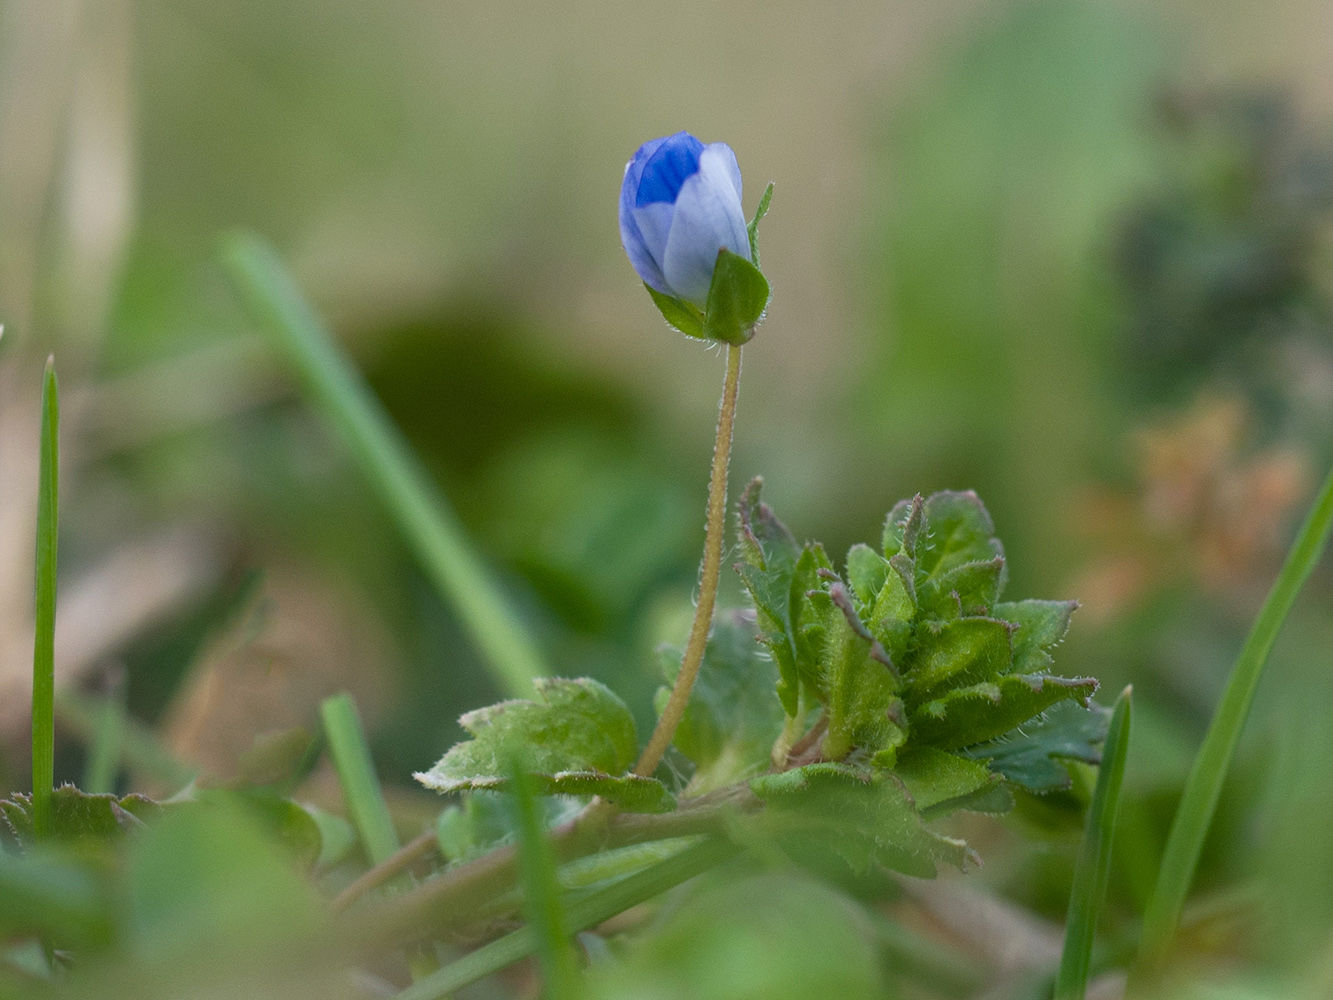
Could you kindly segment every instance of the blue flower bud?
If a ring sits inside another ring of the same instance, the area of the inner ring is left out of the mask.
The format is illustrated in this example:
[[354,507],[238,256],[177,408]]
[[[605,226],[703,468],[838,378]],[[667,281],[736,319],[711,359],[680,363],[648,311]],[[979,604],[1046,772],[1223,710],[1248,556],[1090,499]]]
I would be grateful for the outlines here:
[[687,132],[645,142],[626,166],[619,205],[619,221],[622,244],[636,272],[651,289],[705,309],[720,249],[725,249],[751,261],[750,243],[741,201],[742,179],[734,152],[725,142],[705,145]]

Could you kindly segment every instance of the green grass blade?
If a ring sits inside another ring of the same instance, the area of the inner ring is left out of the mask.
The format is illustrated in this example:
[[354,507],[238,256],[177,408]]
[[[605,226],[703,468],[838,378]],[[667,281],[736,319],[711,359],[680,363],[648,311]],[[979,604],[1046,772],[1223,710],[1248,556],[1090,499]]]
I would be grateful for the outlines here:
[[1323,485],[1250,632],[1238,658],[1190,774],[1174,818],[1154,891],[1146,908],[1136,974],[1151,975],[1163,965],[1177,928],[1184,902],[1263,668],[1281,627],[1303,585],[1323,553],[1333,521],[1333,472]]
[[397,851],[400,844],[376,774],[358,713],[350,695],[344,692],[327,699],[321,704],[321,714],[329,749],[338,773],[347,809],[372,865],[380,864]]
[[43,386],[40,445],[35,587],[35,628],[32,705],[32,781],[35,836],[41,837],[49,834],[54,773],[54,651],[56,595],[58,516],[58,439],[59,417],[58,386],[53,358],[47,361]]
[[117,762],[174,791],[182,789],[196,777],[196,771],[178,759],[163,744],[157,733],[130,716],[123,705],[113,699],[91,696],[66,688],[59,692],[56,698],[56,709],[63,726],[91,747],[99,738],[99,727],[103,724],[106,713],[113,705],[118,715],[116,727],[119,732]]
[[556,875],[556,863],[553,850],[545,835],[531,778],[520,762],[511,767],[514,806],[516,811],[523,907],[528,927],[533,929],[545,986],[545,996],[551,1000],[576,1000],[580,993],[580,977],[574,958],[559,884]]
[[105,695],[99,708],[92,739],[88,745],[88,754],[82,786],[84,791],[97,794],[114,792],[120,765],[125,713],[119,689]]
[[[677,885],[719,864],[736,853],[736,847],[724,840],[710,838],[689,847],[667,859],[571,903],[566,910],[567,929],[574,933],[590,928]],[[475,950],[416,983],[399,994],[396,1000],[445,1000],[452,992],[494,973],[534,953],[538,946],[537,937],[532,927],[524,927]]]
[[1131,688],[1127,687],[1117,699],[1107,732],[1102,761],[1075,871],[1067,918],[1065,939],[1054,991],[1054,1000],[1083,1000],[1086,992],[1098,915],[1103,904],[1108,881],[1116,817],[1128,750],[1132,718]]
[[255,319],[296,369],[310,398],[324,412],[393,517],[444,600],[456,611],[502,688],[514,696],[529,697],[533,679],[546,673],[541,656],[525,625],[469,543],[453,511],[349,360],[343,355],[272,249],[255,235],[237,233],[225,242],[221,256],[232,280]]

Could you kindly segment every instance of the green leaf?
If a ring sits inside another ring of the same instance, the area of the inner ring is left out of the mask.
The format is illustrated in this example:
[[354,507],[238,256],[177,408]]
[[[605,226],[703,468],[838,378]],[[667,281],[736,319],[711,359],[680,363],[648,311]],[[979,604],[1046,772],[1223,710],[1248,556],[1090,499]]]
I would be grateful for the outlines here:
[[[753,629],[738,616],[721,616],[715,623],[706,648],[704,660],[673,743],[697,767],[688,787],[689,794],[702,794],[760,773],[769,765],[772,745],[781,731],[784,711],[775,691],[777,673],[773,660],[762,654]],[[668,685],[674,682],[681,660],[681,650],[668,647],[662,651],[662,667]],[[671,692],[666,686],[657,692],[657,707],[660,712]]]
[[645,283],[645,287],[669,326],[685,335],[700,339],[707,339],[704,330],[704,317],[702,312],[690,302],[663,294]]
[[1004,578],[1006,565],[1002,555],[988,560],[963,563],[937,576],[926,580],[918,589],[917,593],[921,614],[927,617],[949,619],[964,616],[987,616],[998,599]]
[[922,524],[924,504],[919,494],[908,500],[900,500],[890,511],[885,520],[882,537],[882,550],[887,559],[900,554],[913,562],[913,579],[915,576],[914,567]]
[[[73,843],[104,840],[118,837],[133,829],[142,828],[144,821],[160,814],[162,806],[142,795],[132,795],[119,798],[110,794],[90,794],[68,784],[55,789],[51,797],[51,822],[48,834],[52,840]],[[33,796],[17,792],[8,800],[0,801],[0,813],[11,834],[24,849],[30,849],[35,843]]]
[[913,742],[943,749],[956,749],[989,740],[1009,731],[1059,701],[1073,699],[1085,705],[1097,688],[1097,681],[1089,678],[1065,678],[1046,675],[1012,675],[953,690],[917,708],[909,717]]
[[1110,711],[1092,702],[1086,709],[1071,702],[1060,702],[1048,709],[1042,717],[1028,722],[993,741],[969,747],[959,752],[970,758],[989,761],[989,767],[1013,784],[1039,794],[1069,789],[1072,784],[1070,773],[1062,761],[1078,761],[1090,764],[1100,764]]
[[1097,921],[1106,893],[1120,792],[1122,786],[1132,721],[1131,688],[1127,687],[1118,698],[1112,713],[1107,735],[1106,756],[1099,773],[1076,867],[1067,915],[1066,932],[1054,993],[1055,1000],[1082,1000],[1085,996]]
[[634,720],[624,702],[601,683],[591,679],[540,678],[534,684],[540,701],[511,700],[467,713],[459,722],[475,738],[455,745],[431,770],[414,775],[422,784],[441,792],[472,790],[502,791],[508,786],[507,761],[515,753],[522,753],[540,794],[600,795],[633,811],[660,811],[672,808],[673,800],[660,781],[626,773],[633,766],[638,750]]
[[373,866],[385,861],[399,849],[400,843],[381,789],[356,707],[350,695],[344,691],[321,702],[320,710],[329,750],[339,778],[347,811],[355,826],[367,856]]
[[760,630],[759,640],[771,650],[779,672],[778,694],[788,715],[794,716],[798,710],[799,682],[792,626],[793,580],[801,551],[789,530],[760,499],[763,480],[756,476],[746,488],[739,503],[739,546],[744,561],[736,567],[756,609]]
[[54,763],[54,651],[57,591],[59,442],[59,395],[53,357],[48,359],[43,384],[40,432],[35,575],[35,627],[32,700],[31,759],[34,823],[38,836],[44,836],[53,829],[52,802]]
[[754,822],[797,858],[819,866],[833,856],[860,876],[879,866],[921,877],[933,877],[940,862],[962,869],[977,859],[963,842],[938,835],[926,827],[901,779],[882,771],[865,771],[834,763],[818,763],[753,780],[750,787],[767,805]]
[[1323,555],[1333,523],[1333,471],[1323,483],[1274,584],[1242,648],[1188,778],[1172,824],[1156,884],[1145,911],[1137,968],[1142,972],[1154,972],[1166,958],[1240,737],[1258,684],[1274,642],[1303,585]]
[[923,817],[934,819],[961,809],[982,812],[1004,812],[1013,806],[1012,797],[1004,790],[1001,776],[994,773],[982,763],[931,747],[915,747],[900,754],[893,770],[902,779]]
[[753,337],[755,327],[761,322],[770,297],[770,287],[762,272],[749,260],[724,248],[719,251],[709,291],[703,322],[704,336],[708,339],[736,345],[744,344]]
[[957,688],[995,679],[1011,672],[1012,657],[1010,635],[1012,627],[1008,623],[994,618],[975,617],[925,623],[917,631],[918,646],[906,676],[909,702],[913,709],[932,698],[944,687]]
[[1067,633],[1072,615],[1079,605],[1077,601],[1028,600],[995,604],[993,615],[1019,626],[1013,636],[1013,656],[1015,673],[1039,673],[1049,671],[1054,662],[1048,650],[1061,642]]
[[768,211],[774,187],[773,182],[769,182],[759,201],[754,217],[748,224],[747,228],[752,260],[757,269],[760,265],[760,257],[757,238],[757,228],[759,223]]
[[848,581],[858,602],[858,610],[873,607],[888,579],[890,568],[888,561],[864,543],[858,543],[849,550],[846,561]]
[[922,536],[917,546],[916,557],[918,586],[922,581],[934,579],[966,563],[987,562],[1003,554],[1003,547],[996,537],[993,521],[978,496],[972,491],[943,491],[930,496],[924,502]]
[[898,696],[898,680],[888,654],[858,617],[847,589],[840,581],[833,581],[826,590],[810,594],[811,606],[823,622],[823,642],[820,660],[823,673],[821,687],[825,693],[828,727],[822,746],[823,756],[839,761],[855,748],[880,756],[885,763],[891,763],[894,751],[906,740],[905,712]]

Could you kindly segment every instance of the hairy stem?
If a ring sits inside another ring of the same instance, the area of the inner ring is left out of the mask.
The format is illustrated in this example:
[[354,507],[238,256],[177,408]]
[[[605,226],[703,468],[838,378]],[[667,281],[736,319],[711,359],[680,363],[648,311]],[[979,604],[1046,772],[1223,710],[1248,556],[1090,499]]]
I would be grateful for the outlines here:
[[683,716],[704,655],[714,610],[719,579],[725,526],[727,478],[740,375],[741,345],[728,344],[727,366],[722,397],[710,480],[706,532],[698,601],[688,642],[672,692],[653,733],[633,772],[647,777],[655,771],[671,741]]
[[438,850],[438,838],[436,830],[432,827],[379,863],[368,870],[340,892],[333,902],[333,908],[337,911],[344,910],[368,892],[382,885],[409,868],[418,861],[430,856]]

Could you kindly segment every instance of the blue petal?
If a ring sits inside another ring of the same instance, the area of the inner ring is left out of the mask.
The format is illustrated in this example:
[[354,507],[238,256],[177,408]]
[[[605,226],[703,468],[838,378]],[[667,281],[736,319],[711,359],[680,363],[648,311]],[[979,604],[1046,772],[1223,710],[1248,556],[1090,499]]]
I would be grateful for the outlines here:
[[662,273],[676,295],[704,309],[719,250],[725,248],[748,259],[750,255],[748,233],[739,195],[734,154],[722,144],[714,144],[701,153],[698,172],[685,180],[677,196],[665,251],[660,260]]
[[705,147],[698,139],[686,132],[679,132],[661,141],[660,145],[649,155],[643,166],[635,194],[635,208],[656,202],[675,202],[683,183],[699,171],[699,157]]
[[662,137],[643,144],[626,166],[619,204],[619,225],[622,244],[636,272],[643,281],[658,291],[668,295],[672,294],[658,264],[665,241],[664,235],[655,255],[649,246],[634,216],[635,196],[644,167],[648,160],[667,139]]

